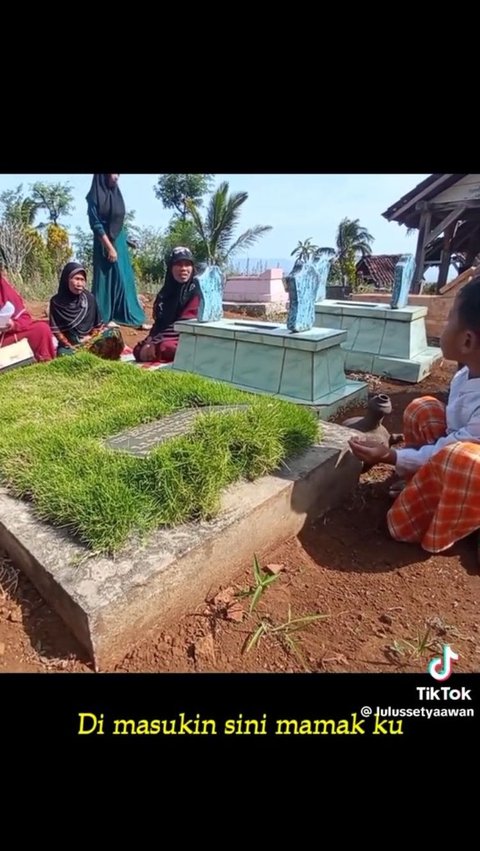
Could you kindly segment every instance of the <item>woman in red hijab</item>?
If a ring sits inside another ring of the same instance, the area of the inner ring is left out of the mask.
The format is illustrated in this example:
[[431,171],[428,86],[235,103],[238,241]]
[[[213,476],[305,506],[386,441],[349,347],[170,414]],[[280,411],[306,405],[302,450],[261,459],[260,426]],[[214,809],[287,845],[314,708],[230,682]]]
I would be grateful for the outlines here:
[[23,299],[2,275],[0,275],[0,312],[7,306],[8,311],[14,310],[7,321],[0,319],[0,348],[19,341],[23,339],[27,340],[37,361],[49,361],[55,357],[56,350],[51,329],[46,321],[35,321],[26,310]]

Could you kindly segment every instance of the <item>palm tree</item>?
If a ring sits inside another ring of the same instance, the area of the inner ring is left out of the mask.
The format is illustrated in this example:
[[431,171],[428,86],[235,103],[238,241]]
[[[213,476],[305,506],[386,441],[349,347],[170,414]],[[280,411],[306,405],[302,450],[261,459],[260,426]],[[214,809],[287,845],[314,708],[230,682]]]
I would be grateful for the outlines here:
[[271,226],[256,226],[245,231],[233,243],[234,233],[239,221],[242,206],[248,198],[248,192],[239,192],[228,195],[229,187],[228,182],[224,182],[213,192],[203,219],[196,204],[190,200],[186,201],[187,208],[191,215],[197,233],[205,250],[205,255],[209,264],[225,266],[227,262],[234,254],[251,246],[264,234],[271,229]]
[[355,274],[355,266],[357,261],[361,258],[372,253],[371,244],[375,239],[364,227],[360,225],[359,219],[353,220],[344,217],[339,224],[336,237],[336,248],[326,247],[318,249],[318,253],[326,252],[334,255],[334,263],[337,264],[340,270],[343,287],[348,283],[348,278]]
[[311,238],[307,238],[304,242],[299,241],[295,249],[291,252],[290,256],[294,257],[301,262],[308,262],[311,258],[315,259],[321,251],[318,246],[312,244]]
[[23,185],[19,185],[15,190],[6,190],[0,194],[0,205],[3,209],[3,213],[2,217],[5,222],[16,223],[20,223],[28,227],[33,227],[36,215],[41,206],[36,200],[31,197],[23,195]]

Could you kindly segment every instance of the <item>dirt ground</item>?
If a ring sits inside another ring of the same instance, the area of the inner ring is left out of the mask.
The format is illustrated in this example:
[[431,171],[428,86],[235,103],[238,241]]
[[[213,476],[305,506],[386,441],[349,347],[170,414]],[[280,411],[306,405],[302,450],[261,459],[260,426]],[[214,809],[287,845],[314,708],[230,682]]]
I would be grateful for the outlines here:
[[[389,506],[388,483],[392,473],[389,467],[379,466],[363,476],[348,501],[259,559],[266,576],[276,577],[261,594],[250,614],[254,588],[253,562],[240,572],[233,586],[211,589],[207,599],[167,629],[155,629],[132,648],[113,671],[126,672],[425,672],[427,660],[448,642],[459,655],[456,671],[478,672],[480,661],[479,611],[480,605],[480,573],[474,537],[463,540],[442,555],[430,556],[418,546],[394,542],[387,533],[385,516]],[[32,586],[7,560],[0,558],[0,672],[93,672],[92,664],[58,616],[51,611]],[[448,387],[455,365],[442,362],[420,386],[371,379],[371,389],[391,395],[394,413],[384,421],[391,432],[400,432],[402,411],[413,397],[426,394],[438,395]],[[145,332],[129,331],[124,335],[129,346]],[[28,305],[36,317],[42,316],[44,304]]]

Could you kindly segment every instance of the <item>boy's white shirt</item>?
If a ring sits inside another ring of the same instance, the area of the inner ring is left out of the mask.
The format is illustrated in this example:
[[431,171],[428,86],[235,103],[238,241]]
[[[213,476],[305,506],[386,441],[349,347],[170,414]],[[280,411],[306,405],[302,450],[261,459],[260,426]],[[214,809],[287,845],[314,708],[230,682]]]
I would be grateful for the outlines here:
[[468,367],[463,367],[452,379],[446,413],[447,428],[446,435],[430,445],[425,445],[418,449],[411,448],[396,450],[396,471],[401,476],[414,473],[434,455],[444,447],[459,441],[467,442],[480,443],[480,378],[469,379],[469,372]]

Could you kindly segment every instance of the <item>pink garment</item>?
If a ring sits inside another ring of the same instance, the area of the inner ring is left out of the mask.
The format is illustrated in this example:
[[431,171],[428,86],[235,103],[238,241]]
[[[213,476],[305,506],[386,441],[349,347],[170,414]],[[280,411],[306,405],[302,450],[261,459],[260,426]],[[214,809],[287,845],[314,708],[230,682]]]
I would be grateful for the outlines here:
[[13,327],[6,331],[0,333],[0,347],[26,339],[30,346],[37,361],[49,361],[55,357],[56,349],[53,336],[48,323],[42,320],[34,320],[26,310],[23,299],[4,277],[0,275],[0,310],[8,301],[14,306],[14,313],[12,317]]

